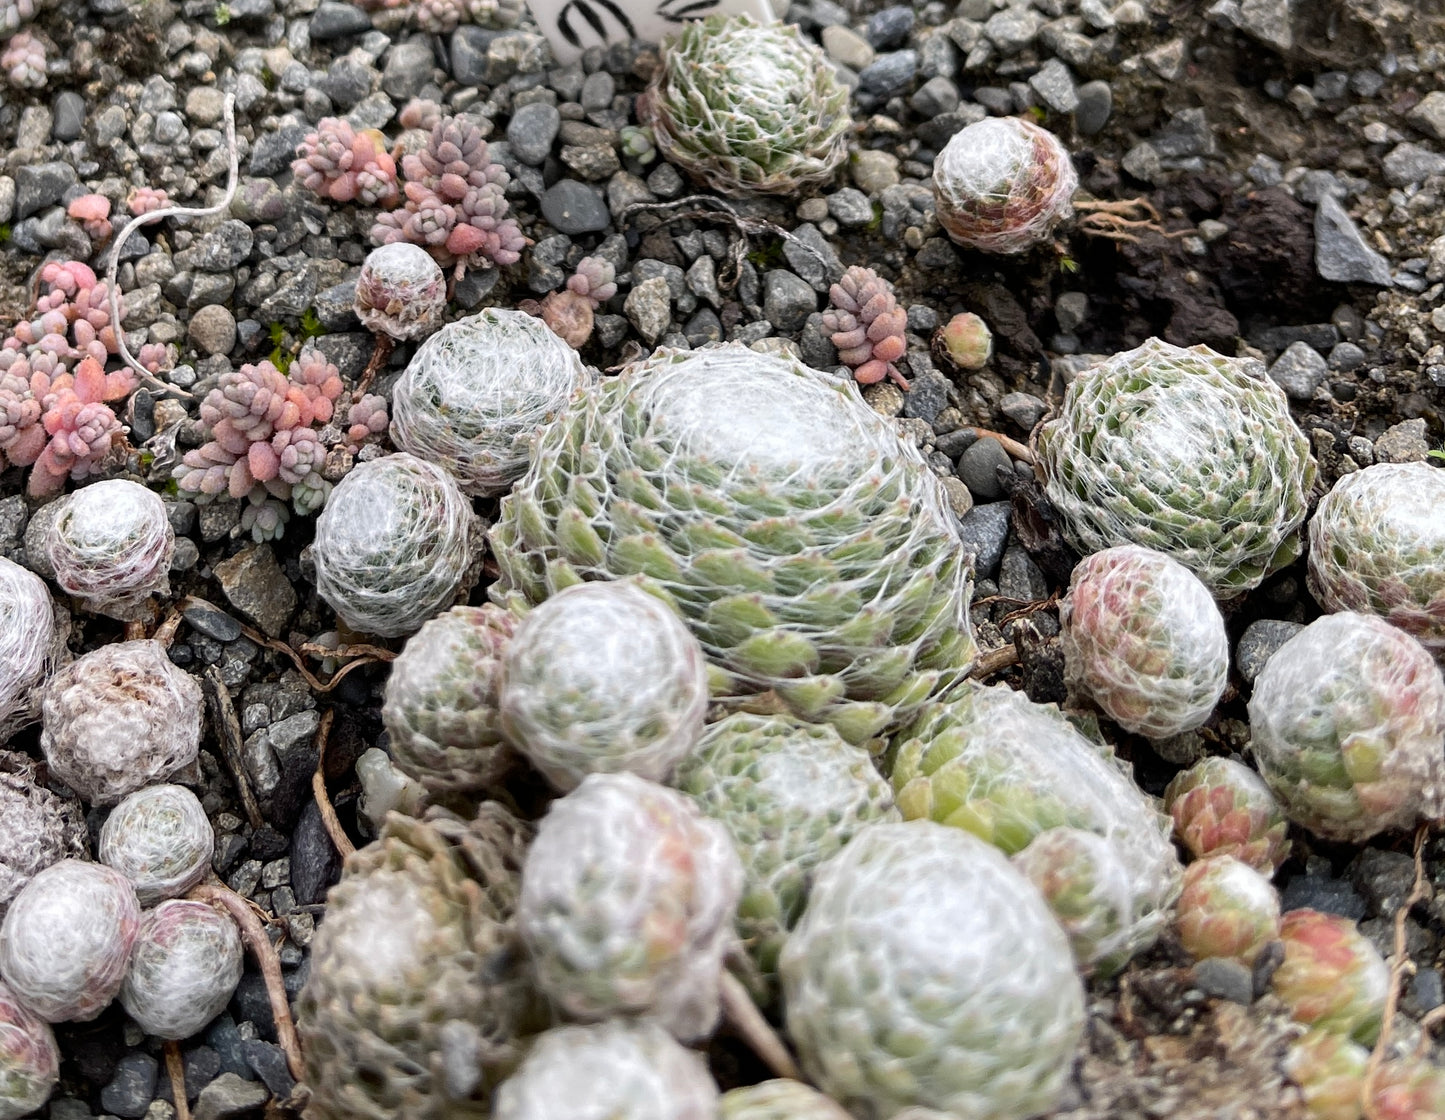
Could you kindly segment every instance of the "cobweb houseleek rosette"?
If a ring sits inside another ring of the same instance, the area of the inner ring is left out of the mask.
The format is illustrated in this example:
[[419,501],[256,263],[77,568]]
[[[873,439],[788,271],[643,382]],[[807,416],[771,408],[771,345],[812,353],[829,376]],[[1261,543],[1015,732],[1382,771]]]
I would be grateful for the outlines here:
[[1317,470],[1306,438],[1290,418],[1285,393],[1267,377],[1261,362],[1222,356],[1202,345],[1185,349],[1152,338],[1136,349],[1115,355],[1080,375],[1068,388],[1060,414],[1038,433],[1038,452],[1047,496],[1062,517],[1066,537],[1084,555],[1130,542],[1168,554],[1195,573],[1219,600],[1250,590],[1301,553],[1300,533]]
[[746,15],[716,15],[686,24],[675,39],[663,46],[660,71],[638,104],[638,117],[652,127],[656,143],[663,155],[698,179],[726,194],[789,193],[830,178],[846,156],[846,139],[852,124],[848,109],[849,94],[819,47],[804,40],[797,28],[780,24],[760,25]]
[[675,608],[700,642],[711,664],[714,697],[736,697],[771,690],[800,718],[833,724],[849,742],[866,743],[964,675],[975,651],[967,616],[972,574],[940,484],[916,449],[903,444],[889,423],[866,406],[854,387],[788,358],[761,355],[738,343],[694,352],[662,351],[581,395],[538,439],[531,468],[502,503],[490,540],[502,574],[489,593],[501,604],[533,604],[580,580],[631,577]]

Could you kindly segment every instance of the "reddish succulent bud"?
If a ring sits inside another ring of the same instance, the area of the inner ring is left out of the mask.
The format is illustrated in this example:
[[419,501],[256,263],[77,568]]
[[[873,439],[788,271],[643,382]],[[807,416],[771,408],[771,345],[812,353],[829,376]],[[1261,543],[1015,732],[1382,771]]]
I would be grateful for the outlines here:
[[1210,757],[1176,776],[1165,790],[1164,803],[1173,820],[1177,836],[1196,859],[1216,855],[1231,855],[1266,875],[1272,875],[1289,855],[1288,823],[1278,803],[1261,777],[1243,764],[1227,758]]
[[992,357],[993,349],[993,335],[984,320],[970,312],[962,312],[952,317],[936,336],[936,344],[953,364],[962,370],[975,370],[984,368]]
[[1284,914],[1279,933],[1285,947],[1285,959],[1273,976],[1272,988],[1296,1020],[1348,1035],[1368,1045],[1372,1043],[1380,1029],[1389,983],[1389,969],[1379,952],[1350,919],[1307,909],[1297,909]]
[[1221,855],[1193,862],[1185,869],[1183,889],[1177,905],[1177,929],[1182,947],[1196,959],[1231,958],[1250,966],[1264,947],[1280,935],[1280,900],[1270,882],[1257,871],[1231,856]]

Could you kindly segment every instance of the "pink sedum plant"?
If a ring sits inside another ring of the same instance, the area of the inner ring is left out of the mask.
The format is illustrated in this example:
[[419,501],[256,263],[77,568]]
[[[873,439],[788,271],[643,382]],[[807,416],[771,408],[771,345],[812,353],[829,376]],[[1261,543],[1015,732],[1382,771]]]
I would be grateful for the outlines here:
[[398,192],[395,160],[387,150],[385,137],[375,128],[357,131],[343,118],[327,117],[318,122],[317,130],[307,135],[297,149],[297,158],[292,164],[293,174],[309,189],[321,197],[337,202],[357,201],[366,206],[390,206],[397,200]]
[[830,289],[831,307],[823,313],[823,324],[838,352],[839,360],[853,370],[854,377],[861,384],[873,384],[889,378],[906,391],[910,386],[895,364],[906,352],[907,313],[899,307],[891,284],[870,269],[852,265]]

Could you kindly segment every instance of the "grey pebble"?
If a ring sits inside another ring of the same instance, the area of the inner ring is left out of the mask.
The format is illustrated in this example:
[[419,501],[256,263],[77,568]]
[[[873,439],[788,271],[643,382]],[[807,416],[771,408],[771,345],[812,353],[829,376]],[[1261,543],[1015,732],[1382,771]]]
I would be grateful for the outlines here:
[[277,131],[262,134],[254,142],[247,172],[255,178],[268,179],[288,170],[295,155],[295,149],[303,141],[310,130],[305,123],[291,122],[282,125]]
[[290,1073],[285,1052],[277,1044],[258,1039],[242,1040],[240,1045],[241,1051],[250,1067],[266,1086],[277,1100],[285,1100],[295,1086],[295,1080]]
[[960,93],[954,82],[947,77],[935,76],[926,81],[910,98],[910,105],[921,116],[929,119],[956,109],[960,102]]
[[53,108],[54,117],[51,132],[52,137],[57,141],[66,142],[77,139],[82,135],[86,113],[85,100],[77,93],[71,90],[64,90],[56,96]]
[[308,26],[310,38],[314,41],[323,41],[368,31],[372,25],[370,15],[358,6],[333,0],[323,0],[312,16]]
[[223,1073],[202,1090],[192,1113],[193,1120],[240,1120],[262,1107],[270,1095],[266,1087],[258,1082],[245,1079],[230,1071]]
[[1393,186],[1401,187],[1420,182],[1429,176],[1445,172],[1445,156],[1412,142],[1402,142],[1386,154],[1381,162],[1387,182]]
[[449,41],[449,58],[452,75],[462,86],[476,86],[484,82],[488,67],[487,51],[497,33],[470,24],[463,24],[454,31]]
[[1011,503],[1003,501],[976,505],[960,519],[960,535],[963,551],[973,553],[976,579],[991,578],[997,571],[1003,556],[1008,533]]
[[869,224],[874,218],[873,204],[866,193],[852,187],[845,187],[828,196],[827,201],[829,214],[843,226],[849,228],[856,228]]
[[1308,401],[1328,374],[1329,368],[1324,358],[1313,348],[1300,340],[1290,344],[1269,369],[1269,376],[1283,389],[1290,398],[1299,401]]
[[43,208],[60,201],[66,190],[77,182],[76,170],[69,163],[57,161],[22,164],[15,172],[16,196],[14,216],[23,220]]
[[918,67],[918,55],[916,51],[909,49],[887,53],[878,57],[858,75],[860,90],[880,98],[886,98],[903,92],[913,80]]
[[1247,1006],[1253,1002],[1254,984],[1251,970],[1239,961],[1228,958],[1207,958],[1196,963],[1192,969],[1191,976],[1194,985],[1207,995]]
[[198,309],[192,316],[188,326],[188,339],[204,355],[227,355],[235,345],[237,334],[236,320],[230,309],[221,304],[213,304]]
[[1322,277],[1331,281],[1368,283],[1380,286],[1389,286],[1391,279],[1389,262],[1366,242],[1362,234],[1339,201],[1327,193],[1321,198],[1317,208],[1314,229],[1316,240],[1315,266]]
[[573,236],[584,233],[602,231],[610,225],[611,217],[604,195],[600,190],[572,179],[562,179],[546,191],[539,204],[545,219],[558,231]]
[[254,544],[215,566],[214,573],[227,599],[233,607],[271,637],[280,637],[297,603],[296,591],[278,564],[269,544]]
[[1366,902],[1348,882],[1313,870],[1292,879],[1285,884],[1280,896],[1282,911],[1304,908],[1313,909],[1359,921],[1367,912]]
[[188,624],[200,632],[220,642],[231,642],[242,636],[242,628],[239,622],[223,612],[204,606],[190,606],[181,613]]
[[432,50],[423,39],[413,39],[395,45],[388,51],[386,64],[382,74],[381,86],[385,93],[398,101],[405,101],[418,95],[431,76],[435,61]]
[[1253,684],[1268,659],[1286,642],[1304,628],[1301,624],[1282,620],[1260,619],[1247,626],[1236,646],[1235,654],[1237,668],[1247,683]]
[[513,115],[506,132],[507,140],[515,157],[524,164],[538,166],[543,162],[550,151],[561,123],[560,113],[554,106],[541,102],[534,102],[518,109]]
[[1004,492],[998,481],[997,472],[999,468],[1011,469],[1012,462],[1008,454],[996,439],[985,437],[974,442],[959,458],[957,471],[958,475],[977,499],[988,502],[1001,498]]
[[1071,113],[1078,107],[1080,100],[1071,72],[1063,62],[1056,58],[1050,60],[1028,80],[1029,86],[1049,109],[1059,113]]
[[802,327],[809,314],[817,309],[817,296],[812,286],[804,279],[792,272],[781,269],[773,269],[766,273],[763,279],[763,314],[777,331],[787,333],[797,330]]
[[1343,372],[1349,372],[1360,368],[1368,358],[1365,351],[1355,343],[1343,340],[1331,349],[1328,359],[1330,369]]
[[907,39],[914,26],[915,16],[912,6],[895,5],[874,13],[865,24],[864,35],[870,45],[878,50],[884,50],[895,46]]
[[659,275],[635,284],[625,300],[624,309],[628,319],[649,345],[656,344],[667,329],[671,320],[671,293],[667,280]]
[[1427,439],[1427,423],[1422,417],[1396,423],[1374,441],[1375,458],[1378,462],[1393,463],[1422,462],[1426,460],[1430,449]]
[[1001,560],[998,577],[999,593],[1003,597],[1021,602],[1036,602],[1048,598],[1048,580],[1021,544],[1014,543],[1007,546]]
[[910,389],[904,394],[903,417],[922,419],[930,423],[948,406],[948,391],[951,384],[943,374],[931,368],[920,375],[913,376],[910,381]]
[[1012,392],[1007,394],[999,401],[999,411],[1026,432],[1031,431],[1047,410],[1047,404],[1035,395],[1021,392]]

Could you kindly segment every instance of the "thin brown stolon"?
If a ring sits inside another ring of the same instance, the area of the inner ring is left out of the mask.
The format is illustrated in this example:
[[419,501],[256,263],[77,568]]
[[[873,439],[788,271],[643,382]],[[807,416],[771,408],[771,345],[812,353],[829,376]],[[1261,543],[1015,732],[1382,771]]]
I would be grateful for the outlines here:
[[726,1020],[777,1077],[801,1081],[805,1080],[785,1045],[758,1009],[742,983],[725,968],[721,973],[720,989],[722,1009]]
[[312,777],[312,789],[323,824],[333,844],[344,860],[355,852],[355,848],[343,830],[327,792],[324,772],[326,747],[334,717],[334,709],[328,709],[322,714],[316,735],[316,742],[318,758],[317,765]]
[[1427,822],[1417,829],[1414,841],[1414,879],[1410,893],[1394,914],[1393,954],[1390,963],[1390,979],[1379,1038],[1371,1052],[1361,1087],[1361,1102],[1365,1120],[1381,1120],[1374,1102],[1374,1085],[1389,1047],[1403,979],[1415,969],[1408,955],[1405,922],[1412,907],[1426,897],[1426,882],[1423,855],[1424,845],[1431,828]]
[[176,1120],[190,1120],[190,1112],[188,1103],[183,1061],[178,1040],[167,1039],[164,1044],[164,1056],[176,1112]]

